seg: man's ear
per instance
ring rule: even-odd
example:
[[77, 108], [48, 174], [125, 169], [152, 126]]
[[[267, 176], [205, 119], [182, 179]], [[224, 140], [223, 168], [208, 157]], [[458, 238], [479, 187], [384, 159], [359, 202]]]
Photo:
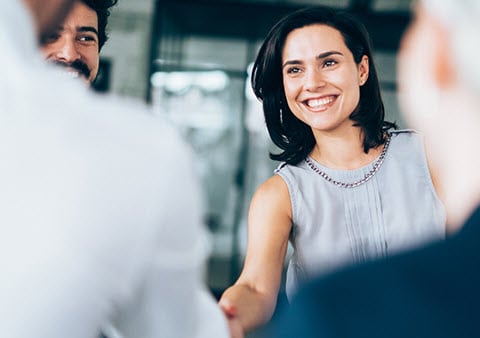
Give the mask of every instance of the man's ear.
[[432, 38], [435, 42], [431, 45], [435, 48], [433, 55], [432, 65], [433, 75], [436, 82], [439, 88], [444, 88], [450, 86], [455, 79], [455, 74], [452, 61], [452, 51], [453, 49], [450, 42], [450, 36], [448, 30], [436, 19], [430, 16], [429, 20], [431, 20], [432, 28]]

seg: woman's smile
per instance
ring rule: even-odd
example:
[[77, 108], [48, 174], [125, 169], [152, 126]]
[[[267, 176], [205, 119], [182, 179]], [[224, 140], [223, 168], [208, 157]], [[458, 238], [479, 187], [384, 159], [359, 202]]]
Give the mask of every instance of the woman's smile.
[[331, 131], [347, 125], [352, 126], [350, 115], [358, 106], [360, 95], [360, 84], [368, 74], [368, 58], [363, 58], [358, 65], [354, 60], [353, 55], [346, 45], [343, 37], [337, 29], [323, 24], [314, 24], [296, 29], [290, 32], [286, 39], [282, 54], [283, 74], [283, 79], [285, 94], [289, 108], [295, 116], [313, 129], [319, 131]]
[[333, 105], [337, 97], [337, 96], [333, 95], [329, 95], [324, 97], [307, 99], [308, 100], [303, 101], [304, 104], [309, 108], [311, 108], [308, 110], [313, 110], [317, 112], [324, 111], [326, 110]]

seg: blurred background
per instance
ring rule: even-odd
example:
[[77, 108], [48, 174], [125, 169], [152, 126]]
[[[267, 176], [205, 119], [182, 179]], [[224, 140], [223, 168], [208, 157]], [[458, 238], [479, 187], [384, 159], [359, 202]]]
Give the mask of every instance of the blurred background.
[[[99, 77], [95, 85], [97, 90], [139, 98], [151, 104], [154, 114], [164, 115], [174, 123], [194, 149], [197, 158], [193, 170], [201, 177], [207, 209], [204, 220], [212, 233], [213, 249], [207, 273], [208, 283], [216, 297], [237, 278], [243, 262], [246, 243], [246, 217], [249, 201], [258, 184], [271, 175], [277, 164], [269, 159], [268, 152], [275, 149], [270, 142], [264, 125], [261, 104], [253, 97], [249, 83], [249, 71], [262, 40], [276, 21], [292, 11], [306, 6], [320, 4], [346, 9], [357, 14], [367, 27], [372, 37], [375, 59], [388, 119], [397, 122], [401, 128], [405, 126], [398, 111], [396, 92], [396, 56], [401, 36], [410, 20], [410, 0], [164, 0], [119, 0], [118, 5], [113, 8], [108, 27], [110, 38], [102, 51]], [[260, 337], [253, 333], [249, 337]]]

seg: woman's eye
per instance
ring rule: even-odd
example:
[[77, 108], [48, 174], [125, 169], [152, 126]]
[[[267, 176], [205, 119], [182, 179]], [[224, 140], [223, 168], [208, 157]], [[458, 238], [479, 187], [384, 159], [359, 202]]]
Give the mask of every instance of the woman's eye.
[[295, 74], [300, 72], [300, 69], [297, 67], [291, 67], [287, 69], [287, 73], [290, 74]]

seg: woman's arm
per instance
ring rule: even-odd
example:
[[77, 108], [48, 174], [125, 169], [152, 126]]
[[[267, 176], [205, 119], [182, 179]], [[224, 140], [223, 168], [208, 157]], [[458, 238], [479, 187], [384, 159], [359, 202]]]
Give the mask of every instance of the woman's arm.
[[251, 202], [248, 218], [248, 246], [244, 266], [240, 276], [234, 285], [226, 290], [219, 301], [220, 305], [230, 320], [230, 325], [236, 327], [241, 326], [245, 333], [264, 324], [270, 320], [275, 308], [281, 281], [281, 276], [288, 244], [288, 240], [292, 224], [290, 195], [286, 184], [280, 176], [275, 175], [262, 184], [255, 193]]

